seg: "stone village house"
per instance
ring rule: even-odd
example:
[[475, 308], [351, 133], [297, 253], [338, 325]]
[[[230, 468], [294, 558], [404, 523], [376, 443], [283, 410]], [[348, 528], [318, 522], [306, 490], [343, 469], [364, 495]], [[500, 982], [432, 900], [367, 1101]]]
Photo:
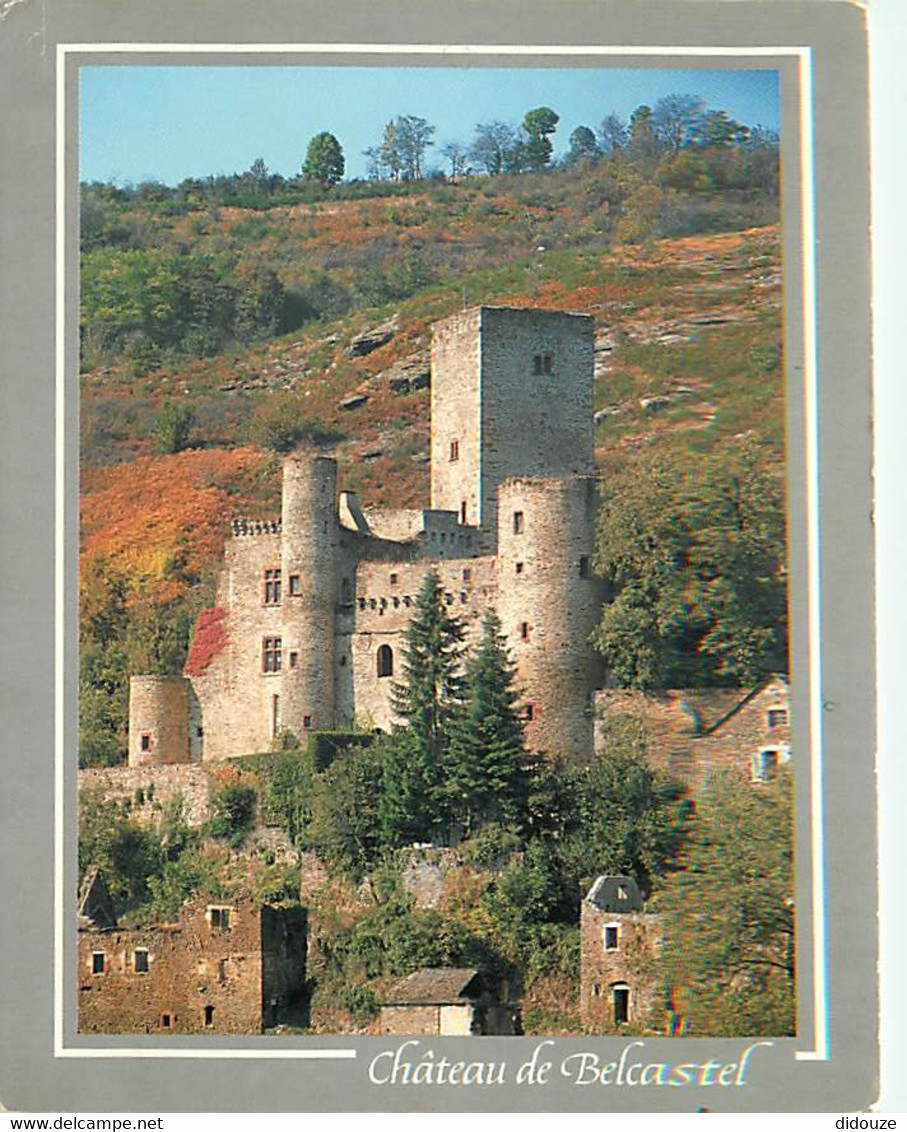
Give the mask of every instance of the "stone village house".
[[126, 929], [117, 924], [102, 877], [95, 868], [87, 874], [80, 894], [78, 940], [78, 1026], [82, 1033], [189, 1034], [253, 1034], [291, 1019], [303, 995], [306, 969], [306, 916], [304, 908], [261, 905], [248, 900], [214, 903], [197, 899], [185, 904], [176, 923]]

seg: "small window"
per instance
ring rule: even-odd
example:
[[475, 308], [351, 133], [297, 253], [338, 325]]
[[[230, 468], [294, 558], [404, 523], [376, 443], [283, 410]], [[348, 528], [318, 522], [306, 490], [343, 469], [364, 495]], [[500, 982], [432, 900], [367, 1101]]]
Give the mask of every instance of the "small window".
[[347, 658], [345, 655], [341, 655], [339, 663], [341, 667], [345, 667], [347, 664]]
[[519, 534], [523, 533], [525, 524], [524, 523], [524, 512], [520, 511], [515, 511], [513, 514], [513, 534]]
[[521, 710], [521, 718], [526, 722], [532, 722], [535, 718], [535, 705], [532, 703], [526, 703]]
[[264, 571], [264, 603], [271, 605], [280, 603], [281, 599], [281, 569], [270, 569]]
[[290, 651], [289, 656], [289, 665], [290, 669], [294, 669], [297, 667], [298, 659], [298, 652], [294, 651]]
[[144, 752], [150, 751], [152, 747], [152, 738], [151, 734], [146, 732], [140, 735], [139, 742], [140, 750]]
[[133, 965], [135, 973], [147, 973], [149, 969], [149, 952], [145, 949], [136, 949], [133, 955]]
[[289, 592], [291, 596], [300, 596], [301, 592], [301, 579], [299, 574], [291, 574], [289, 577]]
[[231, 920], [231, 909], [226, 907], [214, 906], [209, 906], [208, 911], [208, 916], [210, 925], [213, 930], [226, 931], [230, 930]]
[[765, 782], [772, 781], [776, 776], [780, 760], [780, 752], [776, 750], [762, 750], [756, 755], [753, 766], [753, 781], [758, 782]]
[[460, 524], [465, 525], [467, 521], [467, 501], [463, 500], [465, 501], [461, 501], [460, 514]]
[[521, 640], [526, 641], [530, 640], [530, 625], [527, 621], [519, 622], [518, 631]]
[[619, 950], [619, 925], [615, 924], [610, 924], [605, 926], [604, 931], [604, 950], [609, 951]]
[[451, 440], [449, 448], [449, 462], [456, 462], [459, 458], [459, 444], [458, 440]]
[[462, 571], [462, 580], [465, 584], [471, 582], [472, 574], [471, 568], [464, 568]]
[[97, 951], [92, 953], [92, 974], [103, 974], [106, 970], [106, 953], [102, 951]]
[[386, 644], [382, 644], [377, 651], [377, 676], [381, 678], [393, 676], [393, 653], [391, 647]]
[[262, 662], [263, 672], [268, 673], [275, 673], [280, 671], [282, 666], [282, 638], [278, 637], [266, 637], [263, 641], [263, 657]]
[[167, 1030], [171, 1029], [172, 1023], [171, 1015], [167, 1013], [161, 1014], [160, 1022], [161, 1028]]
[[601, 984], [598, 982], [593, 982], [592, 987], [592, 997], [599, 997], [601, 994]]
[[392, 572], [389, 577], [389, 581], [391, 586], [396, 586], [398, 583], [398, 575], [396, 572]]
[[768, 728], [772, 729], [780, 727], [786, 727], [788, 724], [788, 712], [786, 708], [772, 708], [768, 710], [767, 717]]
[[524, 570], [524, 562], [516, 562], [514, 567], [515, 571], [515, 574], [519, 575], [523, 574]]
[[214, 1008], [210, 1005], [206, 1005], [204, 1008], [204, 1023], [205, 1027], [209, 1027], [213, 1026], [213, 1020]]
[[279, 695], [275, 694], [272, 696], [271, 719], [271, 735], [272, 739], [276, 739], [280, 733], [281, 728], [280, 699]]
[[580, 578], [586, 579], [590, 577], [590, 561], [588, 556], [584, 555], [579, 557], [579, 574]]
[[313, 717], [310, 715], [305, 715], [303, 718], [303, 725], [304, 729], [308, 730], [312, 729], [313, 723]]
[[553, 356], [551, 352], [541, 352], [535, 354], [533, 358], [533, 371], [534, 375], [550, 375], [553, 371]]

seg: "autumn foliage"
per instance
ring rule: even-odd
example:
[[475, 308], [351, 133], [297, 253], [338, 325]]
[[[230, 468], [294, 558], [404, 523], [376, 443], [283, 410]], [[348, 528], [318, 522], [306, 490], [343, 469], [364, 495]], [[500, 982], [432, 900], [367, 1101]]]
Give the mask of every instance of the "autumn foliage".
[[203, 674], [211, 661], [227, 644], [227, 634], [224, 622], [226, 614], [223, 608], [216, 606], [200, 612], [193, 634], [184, 668], [185, 676], [199, 676]]

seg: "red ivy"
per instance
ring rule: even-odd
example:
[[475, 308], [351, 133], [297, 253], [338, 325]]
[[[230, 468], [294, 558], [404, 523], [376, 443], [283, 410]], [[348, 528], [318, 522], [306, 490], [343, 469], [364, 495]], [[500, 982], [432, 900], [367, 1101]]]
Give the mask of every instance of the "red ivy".
[[184, 674], [188, 676], [202, 676], [213, 658], [223, 649], [227, 642], [227, 635], [224, 623], [225, 612], [223, 608], [216, 606], [202, 611], [199, 615], [184, 667]]

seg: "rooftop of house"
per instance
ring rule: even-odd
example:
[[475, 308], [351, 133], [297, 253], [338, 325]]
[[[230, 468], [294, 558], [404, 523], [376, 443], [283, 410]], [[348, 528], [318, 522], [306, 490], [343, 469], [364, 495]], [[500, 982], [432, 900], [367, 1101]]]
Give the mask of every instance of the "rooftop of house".
[[389, 990], [383, 1002], [386, 1006], [445, 1005], [457, 1005], [480, 998], [486, 988], [478, 970], [469, 968], [423, 968], [402, 979]]
[[643, 911], [643, 900], [635, 878], [625, 876], [612, 876], [604, 875], [597, 878], [586, 896], [586, 901], [600, 911], [612, 913]]

